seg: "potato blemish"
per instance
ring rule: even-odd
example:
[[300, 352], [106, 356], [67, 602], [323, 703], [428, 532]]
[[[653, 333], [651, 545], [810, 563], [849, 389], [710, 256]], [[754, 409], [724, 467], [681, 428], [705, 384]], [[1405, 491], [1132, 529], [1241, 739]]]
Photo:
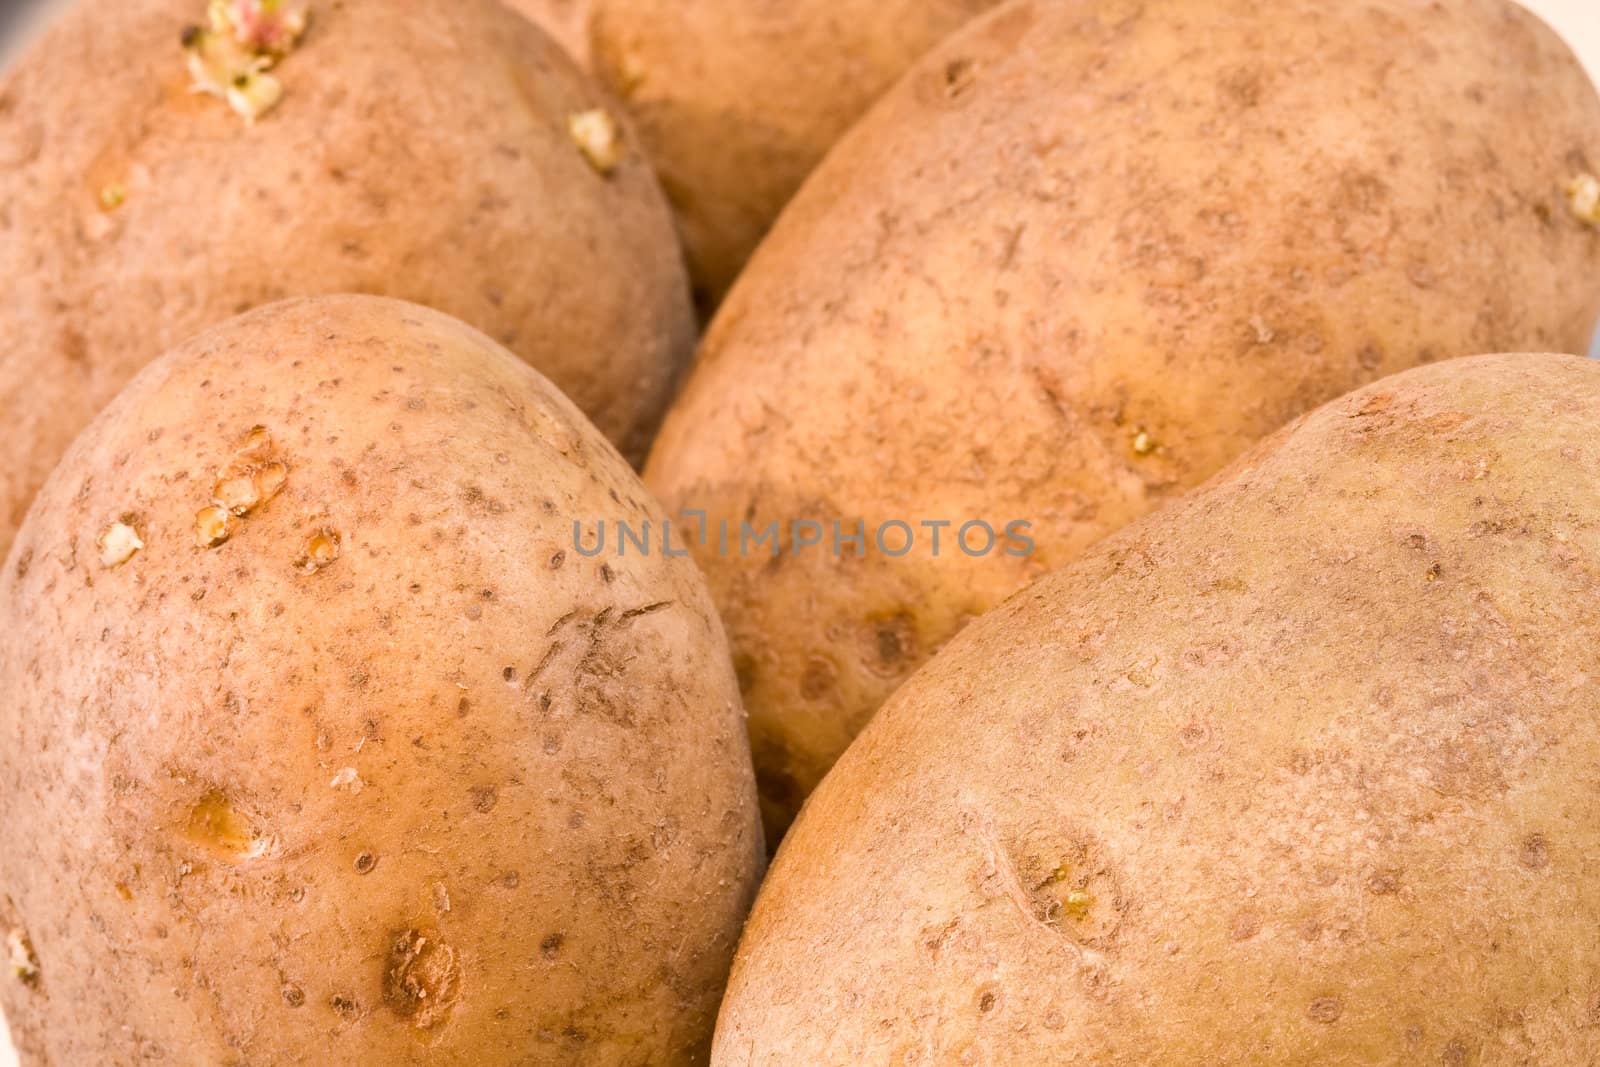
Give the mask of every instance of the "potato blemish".
[[211, 503], [196, 514], [196, 545], [201, 548], [212, 548], [224, 543], [236, 532], [237, 521], [268, 502], [285, 487], [288, 475], [288, 466], [277, 452], [271, 433], [264, 426], [256, 425], [247, 432], [226, 463], [218, 472], [211, 491]]
[[384, 974], [383, 999], [397, 1017], [407, 1020], [417, 1029], [430, 1029], [445, 1020], [459, 997], [460, 973], [455, 951], [436, 937], [427, 936], [415, 929], [409, 929], [392, 936]]
[[22, 928], [16, 927], [8, 931], [7, 938], [8, 953], [11, 972], [17, 980], [30, 987], [37, 986], [40, 974], [39, 964], [30, 939]]
[[569, 135], [594, 170], [602, 176], [609, 176], [620, 163], [623, 152], [623, 145], [617, 124], [610, 114], [602, 109], [596, 108], [570, 115], [568, 119]]
[[[1104, 945], [1121, 925], [1125, 908], [1119, 888], [1112, 872], [1096, 860], [1093, 846], [1078, 844], [1046, 870], [1029, 878], [1023, 885], [1031, 885], [1028, 895], [1035, 918], [1042, 923], [1055, 928], [1075, 941], [1089, 945]], [[1030, 863], [1017, 873], [1027, 876], [1029, 867], [1036, 871], [1041, 867]]]
[[234, 516], [225, 506], [209, 505], [196, 512], [196, 545], [201, 548], [213, 548], [225, 542], [232, 536], [236, 523]]
[[1593, 226], [1600, 226], [1600, 179], [1588, 172], [1575, 177], [1568, 183], [1566, 190], [1569, 206], [1574, 216], [1580, 220]]
[[113, 568], [125, 562], [145, 546], [135, 528], [126, 521], [118, 521], [110, 524], [102, 530], [97, 540], [97, 546], [102, 567]]
[[223, 858], [236, 861], [254, 858], [266, 852], [268, 842], [256, 833], [249, 819], [242, 815], [221, 790], [210, 790], [192, 807], [185, 830], [185, 836], [192, 842]]
[[288, 466], [276, 453], [276, 448], [270, 432], [264, 426], [256, 425], [247, 433], [228, 461], [218, 473], [212, 489], [212, 503], [226, 508], [234, 515], [242, 517], [269, 501], [281, 491], [287, 482]]
[[313, 573], [331, 564], [339, 558], [341, 551], [341, 534], [336, 530], [324, 527], [312, 532], [307, 538], [295, 563], [296, 569], [307, 574]]
[[347, 788], [352, 795], [359, 794], [366, 784], [360, 777], [356, 768], [352, 766], [346, 766], [336, 773], [329, 783], [330, 787], [336, 789]]
[[277, 104], [283, 93], [281, 82], [268, 72], [295, 47], [309, 22], [309, 7], [295, 0], [210, 0], [205, 24], [186, 27], [181, 36], [194, 91], [219, 97], [250, 124]]

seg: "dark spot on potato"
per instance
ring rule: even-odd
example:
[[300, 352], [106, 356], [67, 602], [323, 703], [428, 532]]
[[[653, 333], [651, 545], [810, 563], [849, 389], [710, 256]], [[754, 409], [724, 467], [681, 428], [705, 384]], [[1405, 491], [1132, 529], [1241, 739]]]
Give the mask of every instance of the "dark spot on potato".
[[1519, 860], [1522, 866], [1530, 870], [1540, 870], [1546, 867], [1549, 861], [1547, 841], [1543, 834], [1534, 833], [1529, 835], [1523, 840], [1519, 853]]
[[1180, 743], [1186, 748], [1199, 748], [1209, 743], [1212, 737], [1212, 730], [1209, 724], [1199, 718], [1191, 718], [1180, 725], [1178, 736]]
[[919, 101], [925, 105], [942, 109], [963, 108], [970, 100], [976, 83], [977, 65], [972, 59], [964, 57], [953, 58], [918, 75], [913, 87], [913, 93]]
[[70, 363], [81, 366], [88, 363], [89, 352], [87, 339], [82, 332], [72, 328], [64, 328], [60, 335], [60, 348], [63, 356]]
[[831, 693], [836, 681], [836, 671], [831, 661], [821, 656], [814, 656], [808, 661], [800, 683], [800, 695], [807, 700], [819, 700]]
[[499, 881], [504, 888], [510, 889], [514, 889], [518, 887], [520, 883], [520, 877], [517, 871], [506, 871]]
[[868, 620], [862, 628], [860, 643], [862, 664], [871, 672], [881, 677], [895, 677], [908, 672], [917, 660], [917, 639], [913, 620], [908, 614], [900, 613], [891, 616]]
[[509, 665], [503, 668], [502, 673], [503, 680], [508, 684], [516, 684], [518, 677], [518, 673], [515, 667]]
[[383, 982], [383, 1000], [397, 1017], [406, 1020], [419, 1029], [430, 1029], [446, 1019], [459, 997], [460, 970], [455, 951], [435, 936], [411, 929], [392, 934]]
[[541, 942], [540, 946], [541, 954], [547, 959], [555, 959], [563, 946], [565, 938], [561, 932], [548, 934]]
[[358, 1014], [360, 1010], [359, 1003], [354, 996], [344, 993], [337, 993], [330, 996], [328, 1003], [334, 1012], [344, 1018], [351, 1018]]
[[475, 787], [471, 791], [473, 809], [480, 813], [487, 813], [493, 810], [497, 803], [498, 798], [496, 788], [485, 786], [483, 787]]
[[1380, 896], [1394, 895], [1401, 889], [1401, 876], [1402, 872], [1397, 869], [1383, 869], [1374, 872], [1368, 877], [1367, 888], [1372, 894]]
[[1343, 1015], [1343, 1003], [1337, 996], [1322, 996], [1312, 1000], [1307, 1008], [1307, 1016], [1314, 1022], [1325, 1024], [1331, 1024], [1335, 1022]]
[[944, 69], [945, 92], [948, 98], [953, 99], [968, 91], [975, 81], [975, 65], [972, 60], [965, 58], [957, 58], [946, 63]]
[[281, 997], [286, 1004], [293, 1009], [303, 1005], [305, 998], [304, 992], [299, 986], [292, 984], [285, 984], [281, 990]]
[[1000, 1002], [997, 993], [992, 990], [985, 990], [980, 993], [977, 1003], [979, 1013], [987, 1015], [994, 1011]]
[[1264, 77], [1259, 67], [1247, 66], [1228, 71], [1219, 82], [1219, 92], [1225, 104], [1237, 109], [1247, 109], [1255, 107], [1261, 102], [1264, 89]]
[[549, 566], [552, 570], [561, 568], [565, 561], [567, 554], [563, 551], [557, 551], [550, 557]]
[[377, 857], [369, 851], [363, 851], [357, 855], [354, 861], [354, 868], [358, 874], [366, 874], [371, 872], [377, 864]]

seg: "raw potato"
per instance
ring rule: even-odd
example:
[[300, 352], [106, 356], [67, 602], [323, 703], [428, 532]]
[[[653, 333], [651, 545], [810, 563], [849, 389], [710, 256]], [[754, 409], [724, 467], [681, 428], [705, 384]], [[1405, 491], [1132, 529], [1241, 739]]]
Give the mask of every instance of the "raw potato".
[[302, 1063], [477, 1065], [521, 1063], [668, 1064], [703, 1062], [731, 951], [765, 856], [735, 679], [704, 582], [686, 558], [585, 559], [572, 551], [573, 524], [619, 506], [638, 520], [658, 512], [624, 461], [553, 387], [483, 335], [426, 308], [366, 296], [277, 303], [221, 325], [152, 365], [83, 433], [40, 494], [5, 566], [0, 630], [0, 811], [0, 929], [12, 955], [0, 995], [25, 1063]]
[[588, 69], [590, 61], [589, 19], [594, 0], [503, 0], [510, 6], [540, 26], [565, 49], [581, 68]]
[[678, 216], [699, 304], [709, 310], [721, 299], [781, 210], [832, 145], [920, 55], [997, 0], [592, 0], [592, 65], [597, 77], [625, 101]]
[[1263, 445], [1203, 491], [1127, 529], [974, 624], [899, 691], [813, 797], [784, 844], [748, 923], [720, 1021], [713, 1062], [732, 1065], [1042, 1064], [1123, 1067], [1149, 1064], [1498, 1067], [1600, 1063], [1600, 878], [1600, 719], [1600, 364], [1565, 356], [1486, 356], [1414, 370], [1334, 402]]
[[1030, 522], [1034, 554], [966, 556], [946, 537], [935, 560], [928, 529], [905, 557], [812, 549], [774, 561], [761, 552], [700, 553], [741, 667], [770, 839], [894, 687], [965, 623], [1029, 580], [1202, 479], [1292, 416], [1387, 372], [1476, 351], [1584, 351], [1600, 308], [1600, 229], [1575, 217], [1566, 192], [1575, 173], [1600, 173], [1600, 99], [1565, 47], [1529, 14], [1501, 0], [1255, 3], [1251, 0], [1099, 0], [1081, 3], [1013, 3], [975, 22], [920, 63], [838, 146], [791, 205], [719, 315], [653, 452], [646, 478], [671, 511], [691, 507], [760, 529], [774, 520], [864, 521], [869, 532], [885, 521]]
[[619, 109], [534, 28], [493, 0], [312, 0], [309, 31], [274, 70], [283, 97], [251, 126], [217, 97], [192, 92], [180, 31], [205, 17], [206, 0], [83, 1], [71, 7], [0, 81], [0, 329], [0, 406], [12, 459], [0, 474], [0, 551], [4, 551], [32, 495], [77, 432], [142, 365], [189, 334], [239, 311], [286, 296], [355, 291], [403, 297], [445, 310], [485, 330], [549, 376], [631, 457], [641, 459], [693, 339], [693, 313], [671, 217], [648, 166], [634, 149], [607, 175], [598, 173], [568, 130], [572, 114]]

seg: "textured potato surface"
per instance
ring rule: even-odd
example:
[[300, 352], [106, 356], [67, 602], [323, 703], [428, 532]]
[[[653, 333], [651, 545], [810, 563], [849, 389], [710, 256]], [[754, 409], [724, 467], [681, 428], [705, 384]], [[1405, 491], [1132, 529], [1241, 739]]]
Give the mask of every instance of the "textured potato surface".
[[626, 103], [678, 216], [699, 304], [709, 310], [721, 299], [781, 210], [833, 144], [918, 57], [996, 0], [592, 0], [593, 70]]
[[1134, 524], [973, 624], [898, 692], [814, 795], [781, 848], [746, 930], [718, 1030], [714, 1062], [731, 1065], [1043, 1064], [1142, 1067], [1153, 1064], [1497, 1067], [1600, 1063], [1600, 859], [1600, 612], [1600, 364], [1568, 356], [1484, 356], [1415, 369], [1337, 400], [1272, 438], [1192, 497]]
[[587, 68], [589, 64], [589, 17], [595, 0], [501, 0], [540, 26], [564, 48], [580, 67]]
[[794, 200], [721, 311], [653, 452], [645, 479], [671, 509], [698, 508], [763, 528], [771, 520], [1031, 522], [1031, 556], [912, 553], [701, 554], [740, 661], [770, 832], [780, 827], [894, 686], [965, 623], [1029, 580], [1200, 481], [1291, 417], [1377, 377], [1416, 364], [1483, 351], [1584, 351], [1600, 310], [1600, 228], [1573, 209], [1572, 179], [1600, 170], [1600, 98], [1565, 46], [1533, 16], [1507, 2], [1161, 0], [1040, 3], [1017, 0], [973, 22], [919, 63], [837, 147]]
[[485, 331], [548, 375], [630, 458], [641, 459], [693, 340], [693, 314], [671, 215], [625, 124], [616, 126], [608, 173], [597, 169], [570, 131], [572, 115], [621, 111], [533, 26], [495, 1], [312, 0], [309, 30], [272, 72], [283, 86], [281, 100], [251, 125], [214, 96], [194, 92], [181, 38], [186, 27], [204, 21], [206, 0], [80, 1], [65, 11], [0, 80], [0, 329], [0, 406], [12, 460], [0, 472], [0, 551], [4, 551], [34, 492], [75, 435], [140, 367], [190, 334], [249, 307], [292, 296], [355, 291], [401, 297], [444, 310]]
[[705, 584], [686, 558], [587, 559], [573, 551], [573, 523], [618, 506], [639, 520], [657, 510], [621, 457], [551, 385], [482, 334], [424, 307], [366, 296], [279, 302], [212, 329], [148, 367], [76, 442], [37, 499], [4, 568], [0, 628], [0, 812], [0, 928], [11, 953], [0, 996], [25, 1064], [670, 1064], [703, 1062], [726, 969], [765, 854], [735, 680]]

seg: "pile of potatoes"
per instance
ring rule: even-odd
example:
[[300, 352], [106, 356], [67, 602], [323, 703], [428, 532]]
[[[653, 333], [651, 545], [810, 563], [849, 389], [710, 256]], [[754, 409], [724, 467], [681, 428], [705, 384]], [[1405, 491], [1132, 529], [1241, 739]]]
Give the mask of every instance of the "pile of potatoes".
[[125, 0], [68, 0], [0, 76], [0, 413], [11, 460], [0, 474], [0, 1005], [22, 1064], [1148, 1065], [1600, 1063], [1600, 650], [1600, 363], [1581, 358], [1600, 319], [1600, 95], [1561, 39], [1511, 0], [1002, 0]]

